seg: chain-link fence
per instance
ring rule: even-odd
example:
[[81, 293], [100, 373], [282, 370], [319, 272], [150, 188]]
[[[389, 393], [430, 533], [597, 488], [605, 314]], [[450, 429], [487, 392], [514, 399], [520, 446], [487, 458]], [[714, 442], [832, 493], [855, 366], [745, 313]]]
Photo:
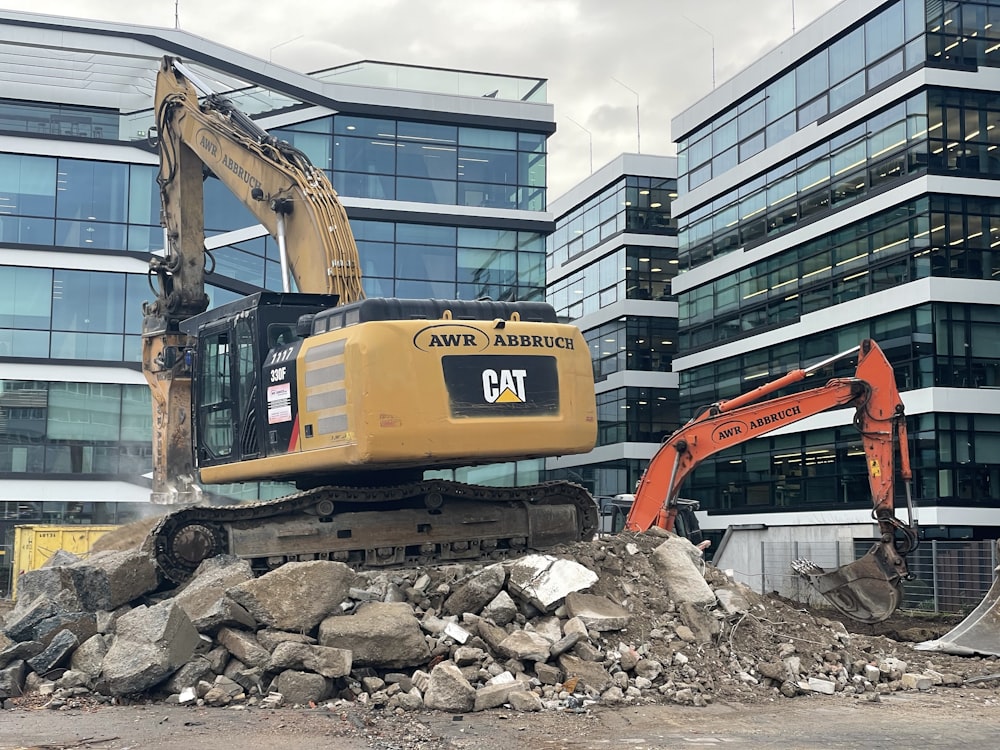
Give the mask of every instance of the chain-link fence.
[[[977, 606], [991, 587], [998, 562], [996, 541], [935, 541], [923, 541], [906, 559], [914, 580], [904, 582], [904, 596], [901, 609], [933, 613], [967, 613]], [[869, 550], [874, 541], [854, 540], [842, 542], [761, 542], [762, 569], [759, 573], [762, 593], [775, 592], [792, 600], [822, 606], [823, 600], [808, 584], [791, 570], [790, 563], [796, 559], [809, 559], [828, 571], [859, 558]]]

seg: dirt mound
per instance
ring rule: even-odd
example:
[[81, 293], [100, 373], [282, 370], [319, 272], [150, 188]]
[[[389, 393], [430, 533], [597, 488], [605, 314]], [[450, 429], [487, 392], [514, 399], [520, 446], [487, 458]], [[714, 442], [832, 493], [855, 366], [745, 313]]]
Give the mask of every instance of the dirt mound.
[[94, 553], [105, 551], [120, 551], [138, 548], [156, 523], [160, 520], [161, 516], [155, 515], [123, 525], [104, 534], [95, 541], [89, 552]]

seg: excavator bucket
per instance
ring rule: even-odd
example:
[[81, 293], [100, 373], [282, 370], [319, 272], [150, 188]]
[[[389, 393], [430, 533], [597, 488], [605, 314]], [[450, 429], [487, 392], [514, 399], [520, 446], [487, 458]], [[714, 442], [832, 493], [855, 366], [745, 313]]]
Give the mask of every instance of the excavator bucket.
[[[959, 655], [1000, 655], [1000, 579], [995, 575], [991, 588], [977, 607], [953, 629], [940, 638], [916, 644], [915, 649], [923, 651], [935, 651]], [[993, 573], [1000, 571], [1000, 566]]]
[[792, 568], [802, 577], [836, 609], [849, 617], [864, 623], [876, 623], [884, 620], [892, 614], [902, 601], [902, 586], [900, 576], [889, 560], [897, 556], [891, 548], [887, 551], [883, 543], [877, 542], [864, 556], [853, 562], [830, 571], [825, 570], [811, 561], [801, 559], [791, 562]]

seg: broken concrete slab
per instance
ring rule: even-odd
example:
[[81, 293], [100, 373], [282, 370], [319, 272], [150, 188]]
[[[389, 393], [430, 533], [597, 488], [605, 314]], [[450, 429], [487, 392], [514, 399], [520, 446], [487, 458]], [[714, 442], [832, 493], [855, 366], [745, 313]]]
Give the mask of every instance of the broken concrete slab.
[[19, 642], [14, 642], [0, 653], [0, 669], [17, 660], [25, 660], [34, 656], [41, 652], [45, 648], [45, 644], [35, 641], [23, 641]]
[[278, 675], [273, 686], [283, 697], [285, 703], [303, 705], [319, 702], [330, 696], [332, 685], [330, 680], [316, 673], [293, 670], [285, 670]]
[[265, 648], [260, 645], [253, 633], [226, 627], [222, 627], [216, 636], [216, 640], [229, 651], [231, 655], [245, 664], [256, 667], [265, 667], [269, 663], [271, 655]]
[[550, 654], [551, 642], [540, 634], [530, 631], [516, 630], [505, 638], [498, 646], [497, 650], [501, 655], [523, 661], [544, 662], [548, 660]]
[[123, 695], [142, 691], [154, 686], [191, 659], [200, 642], [200, 637], [187, 615], [172, 599], [151, 607], [140, 606], [121, 616], [117, 624], [117, 636], [104, 658], [102, 676], [111, 695]]
[[70, 655], [79, 644], [77, 636], [69, 630], [61, 630], [53, 637], [47, 647], [37, 655], [26, 660], [28, 667], [37, 674], [43, 677], [62, 663], [69, 660]]
[[377, 666], [385, 668], [395, 668], [425, 664], [430, 657], [430, 650], [411, 607], [407, 604], [374, 602], [362, 605], [354, 614], [328, 617], [321, 622], [319, 628], [319, 645], [351, 650], [355, 666]]
[[454, 662], [446, 661], [437, 665], [432, 669], [424, 696], [424, 705], [428, 708], [455, 713], [464, 713], [472, 711], [475, 705], [476, 690], [468, 681]]
[[267, 666], [268, 671], [276, 671], [294, 669], [311, 671], [329, 678], [340, 678], [351, 673], [353, 657], [351, 650], [292, 642], [282, 642], [277, 645]]
[[479, 614], [499, 593], [503, 588], [506, 578], [506, 571], [502, 564], [493, 564], [484, 568], [455, 590], [444, 602], [443, 608], [446, 613], [455, 615], [466, 613]]
[[590, 630], [601, 632], [626, 629], [632, 616], [629, 611], [606, 597], [578, 592], [572, 592], [566, 596], [566, 606], [568, 614], [573, 618], [577, 618]]
[[549, 612], [562, 602], [566, 595], [572, 592], [585, 590], [598, 581], [597, 574], [577, 562], [556, 558], [550, 555], [529, 555], [518, 560], [510, 565], [508, 584], [508, 589], [543, 612]]
[[568, 680], [575, 677], [588, 688], [597, 692], [602, 692], [613, 684], [613, 679], [606, 669], [599, 663], [585, 660], [571, 654], [564, 654], [558, 657], [558, 664]]
[[227, 590], [228, 595], [250, 613], [258, 622], [277, 629], [295, 632], [309, 632], [325, 618], [338, 609], [356, 578], [356, 573], [345, 564], [329, 561], [291, 562], [260, 577], [240, 584]]
[[16, 697], [20, 697], [24, 691], [27, 669], [25, 661], [20, 659], [12, 662], [7, 666], [0, 670], [0, 699]]
[[697, 549], [686, 539], [676, 536], [670, 536], [653, 551], [652, 561], [667, 589], [669, 596], [678, 604], [689, 603], [701, 606], [709, 606], [716, 604], [716, 597], [711, 587], [706, 581], [692, 554], [692, 550], [697, 553]]
[[483, 618], [490, 620], [495, 624], [502, 627], [507, 625], [514, 621], [517, 615], [518, 610], [516, 604], [507, 592], [502, 590], [497, 594], [495, 598], [484, 607], [480, 613]]
[[273, 652], [279, 643], [290, 642], [314, 645], [317, 643], [316, 639], [310, 636], [299, 633], [294, 633], [266, 628], [256, 632], [258, 643], [270, 652]]
[[509, 695], [514, 690], [520, 689], [520, 684], [513, 680], [506, 683], [487, 685], [476, 690], [474, 696], [473, 711], [477, 712], [498, 707], [506, 703]]
[[97, 678], [100, 674], [103, 660], [107, 652], [107, 645], [104, 637], [99, 634], [95, 634], [80, 644], [71, 656], [70, 668], [76, 671], [83, 672], [93, 679]]

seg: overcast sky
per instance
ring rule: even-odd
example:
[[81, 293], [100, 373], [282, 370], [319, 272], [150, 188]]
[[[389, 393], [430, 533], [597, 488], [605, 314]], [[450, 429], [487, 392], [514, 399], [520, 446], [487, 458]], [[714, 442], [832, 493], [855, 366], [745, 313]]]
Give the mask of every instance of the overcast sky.
[[[285, 0], [268, 4], [239, 0], [177, 0], [181, 29], [304, 73], [365, 59], [548, 78], [548, 101], [554, 105], [558, 131], [549, 141], [549, 199], [557, 197], [591, 172], [590, 143], [595, 171], [622, 152], [636, 152], [638, 134], [642, 153], [673, 155], [670, 118], [712, 90], [714, 46], [715, 78], [720, 84], [793, 33], [835, 6], [838, 0], [469, 0]], [[175, 26], [175, 0], [0, 0], [5, 9], [169, 27]]]

